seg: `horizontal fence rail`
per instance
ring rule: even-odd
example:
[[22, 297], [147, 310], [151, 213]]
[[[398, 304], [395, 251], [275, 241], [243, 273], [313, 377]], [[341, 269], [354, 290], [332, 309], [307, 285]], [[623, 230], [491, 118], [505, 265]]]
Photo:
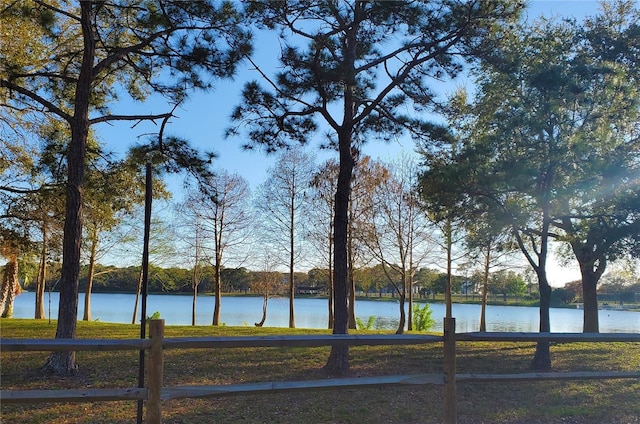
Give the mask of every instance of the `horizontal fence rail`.
[[1, 391], [0, 397], [4, 403], [30, 403], [53, 402], [84, 402], [107, 401], [144, 400], [148, 399], [148, 388], [129, 388], [127, 389], [89, 389], [85, 390], [81, 389], [45, 390], [27, 390], [23, 391], [19, 390], [5, 391]]
[[[640, 333], [516, 333], [484, 332], [456, 333], [447, 329], [455, 328], [455, 319], [448, 323], [445, 318], [445, 336], [424, 335], [316, 335], [177, 338], [164, 338], [164, 320], [150, 320], [150, 339], [26, 339], [0, 338], [0, 349], [4, 352], [45, 351], [104, 351], [149, 350], [148, 388], [67, 390], [0, 390], [0, 398], [6, 403], [124, 401], [147, 400], [147, 423], [161, 422], [160, 404], [162, 400], [227, 396], [246, 394], [267, 394], [298, 391], [346, 389], [388, 386], [421, 385], [431, 384], [443, 385], [445, 389], [443, 422], [455, 424], [455, 384], [469, 382], [528, 381], [539, 380], [612, 379], [640, 379], [640, 372], [567, 372], [500, 374], [459, 374], [455, 372], [456, 342], [551, 342], [555, 343], [640, 342]], [[162, 382], [163, 366], [163, 351], [169, 349], [192, 349], [306, 347], [317, 347], [337, 345], [361, 346], [398, 345], [419, 345], [431, 343], [442, 343], [444, 347], [443, 372], [432, 374], [398, 375], [301, 381], [267, 382], [218, 385], [164, 387]]]
[[511, 332], [507, 333], [499, 332], [471, 332], [467, 333], [456, 333], [455, 336], [456, 341], [484, 341], [507, 342], [551, 342], [564, 343], [587, 342], [640, 342], [640, 333], [547, 333], [525, 332]]
[[[318, 347], [336, 345], [362, 346], [389, 345], [415, 345], [440, 342], [444, 342], [444, 337], [428, 335], [397, 335], [351, 335], [267, 336], [257, 337], [253, 336], [180, 338], [163, 338], [163, 349], [226, 348], [263, 347]], [[148, 350], [152, 342], [148, 339], [24, 339], [0, 338], [0, 347], [2, 351], [108, 351], [131, 350]], [[586, 342], [640, 342], [640, 333], [553, 333], [519, 332], [510, 333], [493, 332], [455, 333], [455, 340], [469, 342], [477, 341], [512, 342], [552, 342], [563, 343]]]
[[568, 380], [591, 379], [595, 380], [600, 379], [623, 379], [632, 378], [636, 379], [640, 378], [640, 371], [636, 372], [619, 372], [612, 371], [608, 372], [556, 372], [534, 373], [504, 374], [456, 374], [456, 382], [496, 382], [521, 381], [544, 380]]
[[161, 400], [167, 400], [185, 398], [217, 397], [221, 396], [238, 395], [291, 392], [303, 390], [307, 391], [318, 390], [365, 388], [387, 386], [421, 385], [432, 384], [444, 384], [444, 377], [440, 374], [424, 374], [420, 375], [401, 375], [332, 379], [302, 381], [268, 382], [222, 385], [198, 386], [181, 386], [162, 388]]
[[441, 342], [445, 339], [441, 336], [420, 335], [295, 335], [293, 336], [266, 336], [258, 337], [252, 336], [230, 337], [175, 338], [167, 338], [163, 340], [163, 349], [208, 348], [232, 348], [255, 347], [317, 347], [337, 345], [362, 346], [391, 345], [414, 345]]
[[[266, 347], [317, 347], [337, 345], [363, 346], [388, 345], [413, 345], [440, 342], [444, 341], [442, 336], [420, 335], [299, 335], [295, 336], [251, 336], [180, 338], [163, 338], [163, 349], [227, 348]], [[150, 339], [21, 339], [1, 338], [0, 343], [2, 351], [90, 351], [149, 350], [151, 343]]]
[[30, 351], [110, 351], [133, 350], [148, 350], [152, 342], [148, 339], [24, 339], [0, 338], [0, 349], [5, 352]]

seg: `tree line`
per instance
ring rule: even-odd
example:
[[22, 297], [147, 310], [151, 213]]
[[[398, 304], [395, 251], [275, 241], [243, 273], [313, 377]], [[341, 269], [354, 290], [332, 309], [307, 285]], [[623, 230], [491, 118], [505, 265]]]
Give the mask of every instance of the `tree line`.
[[[509, 298], [536, 304], [539, 298], [536, 285], [530, 282], [528, 276], [509, 270], [500, 270], [489, 275], [488, 294], [493, 297], [493, 301], [505, 301]], [[98, 265], [94, 268], [95, 274], [92, 290], [96, 293], [136, 293], [140, 272], [140, 266], [121, 267]], [[191, 294], [193, 269], [175, 267], [167, 268], [150, 265], [149, 292], [153, 294]], [[221, 271], [222, 294], [246, 294], [261, 296], [266, 292], [262, 282], [264, 271], [253, 271], [243, 267], [237, 268], [223, 267]], [[396, 297], [395, 285], [389, 282], [380, 265], [355, 269], [355, 288], [357, 296], [370, 297]], [[605, 277], [598, 291], [601, 302], [637, 303], [640, 290], [640, 282], [633, 283], [624, 272], [616, 272]], [[420, 268], [415, 275], [413, 289], [420, 300], [440, 300], [446, 289], [447, 276], [444, 272], [428, 268]], [[330, 273], [328, 269], [315, 268], [305, 272], [294, 272], [294, 284], [296, 295], [310, 295], [326, 297], [330, 292]], [[478, 271], [468, 276], [454, 275], [452, 279], [452, 292], [459, 295], [458, 299], [479, 301], [483, 286], [483, 275]], [[552, 293], [552, 305], [559, 306], [582, 302], [581, 280], [575, 280], [554, 289]], [[215, 295], [215, 270], [211, 265], [200, 269], [201, 278], [199, 289], [200, 294]], [[270, 296], [287, 296], [284, 287], [289, 274], [281, 272], [272, 272], [280, 283], [272, 285], [268, 292]], [[45, 284], [45, 291], [57, 291], [60, 264], [50, 264], [52, 269]], [[23, 271], [19, 277], [21, 290], [34, 290], [36, 286], [34, 278]], [[84, 265], [79, 282], [80, 293], [86, 293], [88, 289], [88, 267]], [[22, 268], [33, 272], [38, 270], [36, 265], [24, 262]], [[401, 279], [401, 275], [396, 275], [396, 285]]]
[[[523, 3], [510, 1], [414, 2], [260, 2], [81, 1], [79, 5], [2, 0], [0, 11], [5, 39], [0, 65], [2, 144], [0, 193], [4, 207], [1, 218], [2, 254], [7, 260], [3, 276], [3, 307], [17, 292], [18, 264], [25, 256], [39, 256], [36, 299], [42, 299], [48, 264], [61, 258], [59, 314], [56, 337], [75, 337], [82, 264], [88, 265], [86, 306], [102, 246], [124, 247], [139, 228], [129, 220], [138, 213], [143, 195], [143, 164], [152, 165], [156, 199], [169, 196], [162, 184], [162, 175], [179, 172], [189, 174], [192, 188], [165, 234], [156, 225], [156, 233], [180, 242], [179, 259], [190, 262], [194, 303], [206, 270], [213, 269], [214, 325], [218, 323], [225, 261], [254, 259], [266, 277], [283, 265], [288, 268], [289, 327], [295, 327], [295, 274], [303, 262], [315, 257], [329, 273], [329, 325], [337, 335], [355, 327], [356, 270], [377, 263], [400, 302], [398, 334], [412, 327], [412, 316], [404, 317], [404, 302], [412, 303], [417, 272], [435, 257], [445, 271], [444, 287], [449, 318], [456, 268], [469, 264], [481, 274], [483, 305], [496, 270], [508, 272], [516, 252], [534, 273], [540, 300], [540, 331], [549, 331], [551, 292], [547, 270], [552, 243], [563, 245], [565, 256], [581, 266], [585, 331], [597, 331], [597, 284], [610, 263], [640, 256], [639, 158], [640, 104], [637, 44], [640, 13], [632, 0], [603, 3], [601, 13], [581, 20], [522, 19]], [[255, 209], [260, 228], [248, 225], [246, 181], [210, 167], [215, 155], [192, 148], [189, 141], [169, 134], [176, 110], [191, 93], [225, 83], [246, 63], [257, 78], [240, 87], [241, 97], [229, 120], [226, 136], [268, 153], [284, 152], [256, 197]], [[119, 157], [96, 137], [92, 127], [115, 121], [156, 122], [157, 131]], [[397, 165], [378, 163], [360, 153], [364, 142], [386, 141], [409, 137], [419, 150], [418, 162], [400, 158]], [[277, 70], [271, 73], [253, 52], [255, 35], [272, 31], [280, 38]], [[118, 114], [120, 96], [140, 102], [152, 93], [167, 99], [164, 113]], [[77, 366], [73, 351], [52, 353], [45, 368], [54, 373], [74, 373]], [[329, 375], [348, 372], [348, 346], [333, 346], [324, 369]], [[302, 145], [312, 142], [336, 155], [314, 170]], [[443, 83], [453, 83], [464, 71], [475, 87], [443, 96]], [[540, 342], [532, 364], [538, 370], [551, 369], [549, 344]], [[155, 255], [161, 256], [167, 244], [157, 243]], [[44, 315], [42, 303], [36, 305], [36, 316]]]
[[[99, 265], [95, 265], [92, 289], [94, 293], [136, 293], [140, 271], [140, 266], [120, 267]], [[174, 267], [167, 268], [151, 265], [149, 272], [149, 293], [158, 294], [169, 294], [192, 293], [193, 269]], [[390, 283], [380, 264], [376, 266], [355, 269], [355, 291], [360, 296], [387, 296], [396, 297], [396, 291], [394, 287], [402, 278], [400, 274], [395, 275], [395, 283]], [[261, 295], [260, 290], [253, 284], [261, 279], [263, 271], [254, 271], [242, 267], [238, 268], [221, 268], [221, 293]], [[489, 290], [493, 296], [523, 297], [527, 295], [534, 301], [537, 297], [536, 289], [532, 284], [527, 285], [523, 276], [512, 271], [505, 271], [496, 272], [490, 279]], [[294, 286], [297, 294], [312, 294], [325, 296], [330, 293], [329, 269], [314, 268], [306, 272], [294, 272]], [[435, 298], [445, 292], [446, 273], [433, 269], [423, 268], [416, 271], [413, 289], [421, 299]], [[454, 274], [452, 290], [456, 293], [477, 296], [481, 291], [481, 275], [475, 274], [467, 277]], [[200, 269], [199, 294], [216, 295], [214, 266], [205, 266]], [[46, 291], [56, 291], [60, 273], [53, 271], [45, 284]], [[79, 291], [84, 294], [88, 289], [88, 267], [84, 265], [79, 282]], [[35, 282], [27, 278], [21, 286], [22, 290], [34, 290]], [[288, 281], [288, 273], [274, 272], [282, 284]], [[280, 288], [273, 289], [271, 294], [281, 296], [288, 294]], [[51, 265], [59, 270], [60, 264]]]

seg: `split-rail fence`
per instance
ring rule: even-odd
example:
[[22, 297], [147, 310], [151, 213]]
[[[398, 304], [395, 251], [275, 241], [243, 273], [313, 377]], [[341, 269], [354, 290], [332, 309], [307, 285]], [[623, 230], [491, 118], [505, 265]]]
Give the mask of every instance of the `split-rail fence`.
[[[501, 374], [456, 374], [456, 342], [492, 341], [499, 342], [640, 342], [640, 333], [514, 333], [492, 332], [455, 333], [455, 318], [445, 318], [443, 336], [410, 334], [406, 335], [335, 335], [171, 338], [164, 338], [164, 320], [149, 320], [149, 339], [0, 339], [1, 351], [91, 351], [148, 350], [147, 386], [142, 388], [72, 390], [0, 390], [0, 399], [6, 403], [57, 402], [133, 401], [146, 401], [145, 423], [151, 424], [162, 423], [162, 401], [171, 399], [211, 397], [247, 394], [260, 394], [312, 390], [333, 390], [401, 385], [439, 384], [444, 387], [443, 423], [456, 423], [456, 382], [487, 382], [510, 381], [587, 379], [640, 379], [640, 370], [628, 372], [568, 372]], [[342, 344], [351, 346], [374, 345], [414, 345], [429, 343], [443, 343], [443, 372], [434, 374], [398, 375], [301, 381], [247, 383], [240, 384], [174, 387], [164, 387], [163, 382], [163, 350], [170, 349], [269, 347], [316, 347]]]

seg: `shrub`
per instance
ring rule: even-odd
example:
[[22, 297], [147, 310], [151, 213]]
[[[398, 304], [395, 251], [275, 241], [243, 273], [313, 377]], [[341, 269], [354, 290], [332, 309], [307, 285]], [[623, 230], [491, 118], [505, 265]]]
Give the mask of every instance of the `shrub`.
[[435, 320], [432, 317], [432, 311], [428, 303], [425, 303], [421, 308], [419, 304], [414, 304], [412, 313], [413, 321], [413, 329], [417, 331], [427, 331], [435, 324]]
[[366, 324], [358, 317], [356, 317], [356, 320], [357, 328], [361, 330], [370, 330], [374, 328], [375, 320], [376, 322], [376, 317], [372, 315], [371, 317], [370, 315]]

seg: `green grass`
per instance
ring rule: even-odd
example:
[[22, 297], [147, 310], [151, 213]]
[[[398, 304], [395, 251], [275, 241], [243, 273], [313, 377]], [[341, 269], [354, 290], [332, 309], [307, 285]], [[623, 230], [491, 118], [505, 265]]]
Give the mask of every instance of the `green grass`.
[[[442, 415], [442, 386], [383, 387], [357, 390], [325, 391], [175, 400], [163, 403], [164, 423], [175, 423], [440, 423]], [[640, 423], [640, 380], [630, 380], [594, 380], [494, 383], [461, 383], [457, 385], [458, 423]], [[165, 350], [164, 386], [241, 383], [245, 382], [325, 379], [321, 369], [328, 357], [329, 347], [314, 348], [270, 348]], [[71, 388], [124, 388], [137, 386], [138, 351], [115, 352], [78, 352], [79, 376], [64, 378], [42, 375], [40, 369], [47, 357], [47, 352], [1, 352], [1, 390]], [[45, 403], [26, 405], [2, 404], [0, 421], [4, 424], [17, 423], [128, 423], [135, 422], [136, 402], [100, 402], [68, 404]], [[350, 348], [352, 376], [367, 376], [442, 372], [442, 346], [437, 343], [423, 346], [371, 346]], [[552, 358], [555, 371], [636, 371], [640, 369], [640, 343], [552, 344]], [[534, 343], [459, 343], [457, 363], [459, 373], [514, 373], [527, 372], [535, 347]], [[275, 328], [188, 326], [168, 326], [165, 331], [165, 337], [306, 334], [322, 334], [328, 331]], [[2, 319], [0, 323], [3, 338], [49, 338], [55, 335], [55, 324], [44, 321]], [[138, 338], [140, 328], [132, 325], [79, 322], [78, 338]]]

